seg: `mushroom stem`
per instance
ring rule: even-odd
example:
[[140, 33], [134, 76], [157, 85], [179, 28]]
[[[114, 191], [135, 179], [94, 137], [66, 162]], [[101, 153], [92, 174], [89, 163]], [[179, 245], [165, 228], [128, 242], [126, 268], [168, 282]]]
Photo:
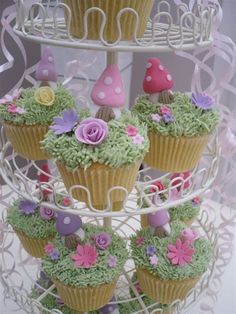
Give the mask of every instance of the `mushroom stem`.
[[156, 104], [154, 103], [158, 103], [159, 97], [160, 94], [158, 93], [154, 93], [149, 95], [149, 99], [152, 103]]
[[82, 241], [83, 241], [85, 237], [85, 233], [83, 229], [81, 228], [79, 229], [74, 233], [79, 236]]

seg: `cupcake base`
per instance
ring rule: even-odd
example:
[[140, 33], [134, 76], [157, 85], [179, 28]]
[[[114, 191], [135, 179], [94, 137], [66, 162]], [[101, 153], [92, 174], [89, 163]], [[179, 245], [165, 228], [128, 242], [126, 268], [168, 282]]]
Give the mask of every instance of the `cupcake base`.
[[6, 132], [6, 136], [11, 143], [15, 151], [20, 155], [25, 158], [32, 160], [40, 160], [49, 159], [49, 155], [41, 148], [41, 142], [48, 131], [48, 126], [40, 125], [17, 125], [4, 122], [4, 128]]
[[[76, 185], [80, 185], [87, 188], [89, 190], [91, 199], [91, 204], [95, 209], [102, 210], [108, 206], [108, 190], [113, 189], [110, 193], [111, 210], [116, 211], [121, 209], [126, 196], [125, 191], [115, 187], [122, 187], [130, 193], [133, 189], [141, 161], [131, 166], [114, 168], [97, 163], [93, 164], [87, 169], [79, 168], [73, 171], [69, 171], [64, 164], [58, 162], [57, 166], [67, 190]], [[89, 199], [87, 193], [83, 188], [75, 188], [72, 192], [73, 197], [80, 201], [85, 202], [90, 208]]]
[[[141, 215], [140, 219], [141, 227], [144, 228], [148, 227], [149, 226], [148, 223], [148, 219], [146, 214], [142, 215]], [[180, 219], [182, 221], [188, 226], [190, 226], [194, 223], [197, 218], [197, 216], [194, 217], [188, 220], [184, 220]]]
[[191, 289], [196, 285], [200, 278], [201, 277], [178, 280], [163, 280], [149, 273], [147, 270], [138, 268], [137, 271], [137, 275], [142, 291], [149, 297], [153, 300], [163, 304], [169, 304], [178, 299], [183, 300]]
[[149, 132], [148, 134], [150, 142], [150, 147], [149, 152], [145, 155], [144, 162], [150, 166], [158, 169], [162, 171], [173, 172], [180, 172], [190, 170], [194, 168], [197, 164], [200, 159], [202, 154], [210, 139], [210, 135], [201, 136], [197, 137], [177, 137], [165, 136], [157, 134], [153, 132]]
[[22, 245], [26, 252], [32, 256], [37, 258], [41, 258], [45, 256], [44, 248], [46, 244], [52, 240], [53, 240], [54, 237], [50, 237], [42, 239], [38, 238], [31, 238], [26, 235], [22, 232], [17, 230], [14, 230], [20, 241]]
[[57, 280], [53, 280], [56, 287], [59, 295], [65, 304], [72, 309], [83, 313], [86, 312], [96, 310], [102, 307], [108, 303], [111, 299], [113, 295], [116, 284], [116, 280], [108, 284], [103, 284], [96, 287], [89, 287], [81, 288], [70, 286], [65, 285], [61, 282]]

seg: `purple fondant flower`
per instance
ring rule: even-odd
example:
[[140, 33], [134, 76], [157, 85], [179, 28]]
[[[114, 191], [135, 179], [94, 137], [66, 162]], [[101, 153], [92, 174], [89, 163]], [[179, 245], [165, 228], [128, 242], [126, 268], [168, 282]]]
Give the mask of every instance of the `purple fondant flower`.
[[132, 138], [133, 142], [133, 144], [137, 145], [141, 145], [143, 143], [144, 139], [144, 137], [139, 134], [138, 134]]
[[52, 210], [52, 209], [45, 207], [40, 207], [40, 208], [39, 212], [42, 219], [45, 220], [51, 220], [55, 218], [55, 211]]
[[150, 264], [154, 266], [158, 265], [159, 261], [159, 260], [156, 254], [153, 255], [149, 257]]
[[62, 112], [62, 117], [55, 117], [53, 120], [54, 125], [50, 126], [50, 129], [53, 130], [56, 135], [67, 133], [73, 130], [74, 126], [79, 122], [79, 118], [75, 110], [71, 109], [67, 109]]
[[115, 268], [117, 264], [117, 258], [114, 256], [110, 255], [107, 262], [108, 267], [113, 268]]
[[53, 250], [55, 251], [52, 251], [49, 255], [51, 259], [51, 260], [55, 261], [59, 259], [60, 257], [60, 252], [57, 250]]
[[38, 205], [35, 203], [31, 201], [25, 200], [21, 200], [19, 204], [19, 208], [21, 212], [22, 213], [26, 215], [29, 215], [34, 214], [36, 209]]
[[106, 250], [110, 245], [112, 241], [111, 237], [108, 233], [102, 232], [100, 233], [99, 233], [93, 236], [93, 239], [97, 248], [101, 250]]
[[88, 118], [84, 120], [80, 123], [80, 125], [76, 128], [75, 132], [75, 136], [79, 142], [95, 146], [101, 144], [107, 136], [108, 134], [108, 127], [106, 122], [100, 119], [92, 118]]
[[163, 114], [163, 116], [162, 116], [165, 123], [171, 123], [175, 121], [175, 118], [172, 113], [165, 113], [167, 114]]
[[158, 114], [151, 114], [151, 119], [155, 122], [159, 123], [161, 120], [161, 116]]
[[149, 256], [153, 256], [156, 252], [156, 248], [154, 246], [150, 245], [149, 244], [146, 248], [146, 254]]
[[205, 93], [192, 93], [192, 103], [197, 107], [204, 110], [211, 110], [214, 106], [214, 99], [210, 96]]

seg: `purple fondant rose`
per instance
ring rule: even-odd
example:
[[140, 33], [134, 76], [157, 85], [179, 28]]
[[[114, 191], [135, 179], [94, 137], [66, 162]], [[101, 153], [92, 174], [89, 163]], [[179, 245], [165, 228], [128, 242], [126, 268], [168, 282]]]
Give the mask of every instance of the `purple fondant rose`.
[[41, 207], [39, 213], [40, 211], [40, 215], [43, 220], [51, 220], [55, 218], [55, 211], [52, 210], [52, 209], [44, 207]]
[[99, 233], [95, 235], [94, 235], [93, 239], [97, 248], [103, 250], [107, 249], [110, 245], [112, 241], [111, 237], [108, 233], [102, 232], [103, 233]]
[[108, 134], [108, 127], [106, 122], [100, 119], [92, 118], [88, 118], [84, 120], [83, 120], [80, 124], [76, 129], [75, 131], [75, 135], [78, 141], [87, 144], [96, 146], [97, 145], [101, 144]]

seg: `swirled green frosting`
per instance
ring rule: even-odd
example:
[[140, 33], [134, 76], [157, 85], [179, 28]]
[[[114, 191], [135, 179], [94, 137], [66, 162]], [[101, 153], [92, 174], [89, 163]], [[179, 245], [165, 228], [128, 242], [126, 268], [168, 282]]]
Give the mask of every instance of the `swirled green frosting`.
[[[108, 232], [112, 237], [112, 244], [105, 250], [96, 250], [99, 254], [97, 262], [89, 269], [75, 267], [74, 263], [71, 259], [70, 256], [74, 251], [65, 247], [62, 239], [57, 235], [54, 245], [56, 249], [60, 252], [60, 258], [56, 261], [52, 261], [49, 257], [43, 258], [42, 267], [45, 273], [51, 278], [55, 280], [58, 280], [66, 285], [74, 286], [78, 287], [97, 286], [105, 283], [109, 283], [115, 280], [119, 274], [124, 264], [128, 257], [128, 252], [125, 243], [122, 238], [115, 234], [111, 230], [89, 224], [84, 224], [82, 227], [85, 232], [85, 237], [83, 244], [90, 242], [91, 244], [91, 237], [99, 232]], [[117, 261], [115, 268], [109, 268], [107, 265], [108, 257], [112, 255], [116, 257]]]
[[23, 108], [26, 112], [23, 114], [18, 114], [8, 113], [6, 105], [0, 105], [0, 120], [12, 123], [19, 125], [32, 125], [36, 124], [45, 125], [51, 124], [54, 117], [60, 114], [64, 109], [69, 108], [75, 108], [75, 101], [72, 96], [62, 85], [58, 85], [57, 89], [55, 91], [55, 100], [52, 106], [47, 106], [41, 105], [35, 100], [34, 96], [36, 88], [29, 88], [22, 91], [21, 99], [20, 98], [14, 102], [18, 107]]
[[8, 210], [7, 213], [7, 223], [8, 223], [15, 229], [22, 232], [26, 235], [32, 238], [44, 238], [53, 237], [56, 233], [55, 224], [55, 220], [43, 220], [39, 214], [39, 206], [36, 210], [34, 214], [28, 215], [22, 214], [19, 208], [20, 199], [17, 199]]
[[[182, 266], [176, 266], [172, 265], [167, 257], [167, 246], [170, 244], [175, 244], [177, 238], [180, 238], [181, 231], [186, 228], [185, 224], [179, 221], [174, 221], [176, 222], [171, 223], [171, 233], [168, 237], [162, 238], [155, 237], [152, 233], [151, 228], [146, 228], [138, 231], [137, 235], [131, 237], [131, 242], [132, 256], [134, 260], [136, 267], [145, 269], [155, 276], [156, 276], [163, 280], [181, 280], [189, 278], [195, 278], [202, 275], [206, 271], [213, 256], [213, 251], [210, 243], [205, 237], [201, 237], [195, 241], [193, 245], [195, 252], [193, 255], [192, 262], [186, 265]], [[157, 266], [154, 266], [150, 264], [149, 258], [146, 253], [146, 247], [149, 245], [153, 245], [157, 251], [156, 255], [158, 256], [159, 262]], [[141, 236], [145, 239], [144, 243], [141, 247], [136, 245], [136, 238]]]
[[219, 121], [219, 114], [217, 110], [203, 110], [193, 105], [189, 96], [182, 93], [178, 92], [174, 94], [175, 98], [174, 103], [168, 105], [175, 119], [175, 121], [171, 123], [166, 123], [162, 120], [159, 122], [152, 121], [151, 114], [160, 114], [160, 109], [163, 104], [158, 103], [154, 104], [149, 100], [149, 96], [147, 95], [140, 96], [136, 101], [136, 103], [132, 109], [133, 113], [137, 115], [141, 122], [143, 122], [148, 126], [148, 130], [152, 131], [165, 136], [169, 136], [180, 137], [180, 136], [191, 137], [205, 135], [212, 133], [216, 127]]
[[[149, 141], [147, 135], [147, 128], [143, 124], [139, 122], [138, 118], [133, 116], [128, 111], [124, 111], [120, 119], [116, 120], [112, 120], [108, 123], [109, 131], [108, 137], [106, 139], [103, 143], [97, 146], [93, 146], [81, 143], [78, 141], [73, 133], [69, 133], [57, 136], [50, 130], [47, 134], [42, 144], [45, 150], [54, 158], [58, 161], [62, 161], [71, 171], [78, 167], [87, 168], [93, 163], [98, 163], [107, 165], [111, 167], [128, 166], [142, 159], [148, 150], [149, 146]], [[129, 124], [136, 127], [140, 135], [144, 137], [143, 143], [138, 145], [134, 144], [131, 137], [128, 136], [125, 131]], [[83, 118], [85, 118], [84, 111], [83, 114]]]

